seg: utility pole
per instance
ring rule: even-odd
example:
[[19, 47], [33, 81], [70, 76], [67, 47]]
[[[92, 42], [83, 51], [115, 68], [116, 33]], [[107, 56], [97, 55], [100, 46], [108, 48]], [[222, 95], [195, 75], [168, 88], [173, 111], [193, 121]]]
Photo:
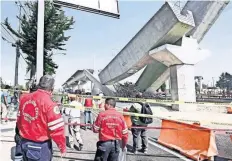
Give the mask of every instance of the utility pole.
[[[16, 87], [18, 84], [18, 71], [19, 61], [20, 55], [19, 46], [16, 42], [16, 54], [15, 69], [15, 75], [14, 86]], [[22, 7], [20, 4], [19, 9], [19, 17], [20, 18], [21, 18], [21, 7]], [[20, 33], [21, 23], [19, 18], [19, 20], [19, 31]]]
[[38, 0], [38, 13], [37, 30], [37, 51], [36, 68], [36, 80], [38, 84], [39, 79], [43, 76], [44, 66], [44, 20], [45, 4], [45, 0]]

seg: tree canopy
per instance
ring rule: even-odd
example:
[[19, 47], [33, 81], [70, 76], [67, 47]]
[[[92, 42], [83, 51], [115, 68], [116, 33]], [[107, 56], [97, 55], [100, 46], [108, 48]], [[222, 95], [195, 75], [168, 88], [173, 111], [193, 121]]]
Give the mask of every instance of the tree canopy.
[[[65, 51], [65, 42], [69, 40], [70, 36], [65, 36], [64, 32], [68, 30], [73, 29], [71, 27], [74, 23], [73, 17], [69, 17], [65, 16], [65, 12], [59, 7], [55, 7], [51, 1], [45, 1], [45, 7], [44, 30], [44, 74], [46, 73], [51, 74], [55, 74], [58, 65], [53, 61], [52, 57], [56, 52], [61, 51]], [[27, 67], [27, 72], [31, 71], [30, 78], [35, 74], [36, 68], [36, 63], [37, 35], [38, 3], [35, 1], [29, 1], [25, 2], [25, 6], [29, 11], [29, 13], [25, 14], [21, 17], [16, 16], [20, 21], [21, 29], [20, 31], [13, 29], [7, 18], [5, 19], [4, 24], [10, 32], [18, 38], [18, 40], [16, 43], [24, 54], [26, 55]]]
[[227, 72], [223, 72], [220, 76], [218, 81], [216, 83], [216, 87], [218, 87], [222, 89], [226, 89], [228, 91], [232, 89], [232, 76], [231, 74]]

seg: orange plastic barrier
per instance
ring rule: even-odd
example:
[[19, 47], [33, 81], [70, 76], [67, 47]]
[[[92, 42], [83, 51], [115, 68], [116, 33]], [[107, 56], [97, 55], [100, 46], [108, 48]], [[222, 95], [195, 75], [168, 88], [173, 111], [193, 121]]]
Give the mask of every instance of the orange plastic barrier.
[[172, 149], [175, 149], [179, 151], [184, 155], [194, 160], [200, 160], [209, 159], [212, 157], [217, 155], [218, 153], [215, 140], [215, 134], [210, 130], [206, 128], [201, 128], [205, 130], [200, 130], [198, 125], [192, 125], [175, 121], [166, 120], [162, 120], [162, 128], [166, 128], [170, 127], [175, 128], [181, 130], [175, 130], [161, 129], [160, 135], [158, 139], [158, 142]]
[[227, 113], [232, 114], [232, 107], [227, 107]]

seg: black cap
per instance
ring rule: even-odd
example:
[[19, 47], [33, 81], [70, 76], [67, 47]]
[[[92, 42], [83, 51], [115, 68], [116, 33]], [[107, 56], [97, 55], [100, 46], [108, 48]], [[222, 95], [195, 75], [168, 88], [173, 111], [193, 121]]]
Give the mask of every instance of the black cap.
[[54, 87], [55, 79], [50, 75], [45, 75], [41, 77], [38, 85], [38, 88], [46, 90], [48, 90], [48, 91], [53, 89]]

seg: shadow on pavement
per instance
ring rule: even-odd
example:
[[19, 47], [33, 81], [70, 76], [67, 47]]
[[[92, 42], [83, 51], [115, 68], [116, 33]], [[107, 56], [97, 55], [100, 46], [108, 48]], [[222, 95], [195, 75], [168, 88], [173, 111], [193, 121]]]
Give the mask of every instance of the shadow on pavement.
[[[66, 157], [62, 157], [65, 159], [71, 159], [68, 161], [78, 161], [76, 160], [83, 161], [94, 161], [91, 159], [84, 159], [78, 158]], [[57, 156], [53, 155], [54, 158], [60, 158], [60, 156]]]
[[230, 159], [219, 157], [216, 156], [214, 159], [214, 161], [232, 161], [232, 159]]
[[2, 142], [14, 142], [16, 141], [6, 140], [0, 140]]
[[[70, 154], [95, 154], [95, 151], [68, 151], [65, 153]], [[58, 153], [61, 151], [54, 150], [54, 152], [58, 152]]]
[[7, 128], [5, 129], [1, 129], [2, 134], [4, 132], [14, 131], [13, 130], [15, 129], [13, 128]]
[[[140, 153], [136, 155], [141, 156], [147, 157], [162, 158], [180, 158], [173, 155], [169, 155], [163, 154], [164, 155], [158, 154], [153, 155], [155, 154], [146, 154]], [[131, 145], [127, 144], [127, 151], [130, 152], [126, 154], [128, 155], [135, 156], [135, 154], [133, 152], [133, 147]], [[138, 152], [141, 152], [139, 149]]]

